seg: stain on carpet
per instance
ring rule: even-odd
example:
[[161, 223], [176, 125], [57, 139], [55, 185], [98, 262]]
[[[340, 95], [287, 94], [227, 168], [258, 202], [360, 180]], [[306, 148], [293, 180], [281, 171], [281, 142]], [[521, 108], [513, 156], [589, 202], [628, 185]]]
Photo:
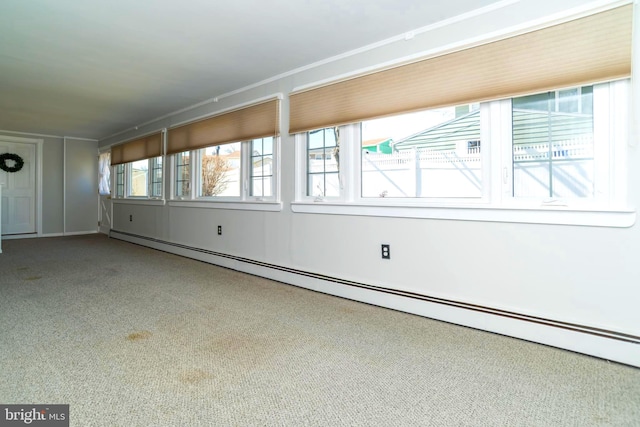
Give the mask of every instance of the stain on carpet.
[[33, 281], [38, 280], [42, 278], [42, 276], [30, 276], [26, 278], [23, 280], [29, 281]]
[[196, 384], [211, 377], [211, 374], [207, 372], [200, 369], [193, 369], [182, 372], [179, 376], [179, 381], [186, 384]]
[[130, 334], [126, 337], [126, 340], [131, 341], [138, 341], [147, 339], [151, 337], [152, 333], [151, 332], [146, 330], [141, 330], [143, 331], [134, 332]]

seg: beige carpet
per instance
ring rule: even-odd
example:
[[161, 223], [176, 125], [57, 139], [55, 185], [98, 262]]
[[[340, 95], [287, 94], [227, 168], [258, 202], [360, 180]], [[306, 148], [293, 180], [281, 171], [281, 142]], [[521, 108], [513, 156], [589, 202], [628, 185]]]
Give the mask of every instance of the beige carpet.
[[3, 241], [3, 252], [0, 256], [0, 403], [70, 403], [72, 426], [568, 426], [640, 426], [640, 369], [506, 337], [328, 296], [96, 235]]

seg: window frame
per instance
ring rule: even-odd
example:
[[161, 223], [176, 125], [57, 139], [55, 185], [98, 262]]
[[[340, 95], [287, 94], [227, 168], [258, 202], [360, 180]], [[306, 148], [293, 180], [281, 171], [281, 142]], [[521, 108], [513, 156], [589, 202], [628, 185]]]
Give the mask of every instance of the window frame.
[[[275, 170], [276, 164], [276, 158], [275, 154], [276, 146], [276, 137], [261, 137], [263, 138], [256, 138], [248, 142], [247, 147], [248, 151], [247, 160], [248, 182], [248, 187], [247, 196], [255, 198], [258, 201], [274, 199], [275, 195], [275, 186], [276, 174]], [[254, 175], [254, 159], [259, 158], [262, 163], [263, 173], [258, 176]], [[264, 160], [270, 156], [271, 160], [271, 175], [264, 175]], [[254, 181], [259, 177], [262, 183], [261, 188], [262, 195], [254, 195]], [[260, 139], [262, 146], [262, 153], [254, 156], [253, 148], [253, 144]], [[265, 138], [271, 138], [271, 154], [265, 154], [264, 152]], [[269, 192], [270, 196], [264, 196], [265, 188], [264, 182], [265, 178], [270, 178]]]
[[[609, 147], [597, 147], [601, 151], [594, 181], [597, 188], [606, 187], [605, 195], [588, 200], [570, 199], [560, 201], [522, 200], [513, 197], [511, 176], [512, 170], [511, 98], [480, 103], [481, 118], [482, 196], [477, 198], [361, 198], [361, 183], [360, 144], [346, 138], [347, 134], [357, 135], [359, 124], [342, 126], [343, 134], [340, 150], [340, 180], [342, 192], [338, 198], [314, 198], [306, 195], [307, 175], [306, 167], [307, 151], [306, 133], [295, 134], [296, 160], [296, 192], [291, 207], [294, 212], [309, 213], [441, 219], [505, 222], [621, 227], [629, 227], [635, 223], [636, 211], [627, 206], [627, 157], [626, 152], [629, 114], [630, 85], [629, 78], [594, 84], [594, 142], [599, 137], [595, 134], [604, 135], [610, 140]], [[558, 93], [576, 86], [554, 89]], [[602, 179], [604, 168], [609, 179]], [[505, 177], [505, 170], [510, 171]]]
[[250, 196], [251, 145], [253, 140], [239, 142], [241, 155], [240, 166], [240, 196], [202, 196], [198, 195], [201, 183], [201, 151], [209, 147], [189, 151], [190, 155], [189, 169], [190, 173], [190, 194], [184, 197], [176, 196], [175, 190], [177, 185], [176, 159], [181, 153], [170, 154], [171, 174], [170, 178], [171, 197], [167, 202], [170, 206], [248, 210], [273, 211], [282, 211], [282, 205], [279, 189], [280, 185], [280, 137], [273, 136], [272, 155], [273, 160], [271, 186], [271, 196]]
[[[145, 159], [148, 163], [146, 186], [147, 190], [147, 195], [139, 196], [135, 196], [131, 195], [131, 182], [132, 162], [124, 163], [112, 166], [113, 185], [112, 198], [114, 203], [152, 204], [164, 204], [164, 188], [165, 178], [164, 156], [157, 156], [151, 158]], [[154, 183], [152, 175], [153, 169], [152, 169], [158, 158], [162, 158], [162, 163], [160, 168], [161, 174], [161, 194], [157, 195], [153, 193], [153, 185]], [[118, 195], [118, 185], [122, 189], [123, 193]]]

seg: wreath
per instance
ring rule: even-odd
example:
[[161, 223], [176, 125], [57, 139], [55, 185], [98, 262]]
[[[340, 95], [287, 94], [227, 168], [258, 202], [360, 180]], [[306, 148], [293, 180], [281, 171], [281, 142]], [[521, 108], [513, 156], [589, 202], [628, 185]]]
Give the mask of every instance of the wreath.
[[[3, 171], [12, 173], [20, 171], [23, 167], [24, 161], [19, 155], [15, 154], [7, 153], [3, 153], [5, 154], [0, 154], [0, 167]], [[7, 165], [7, 160], [10, 160], [14, 162], [14, 165], [12, 166]]]

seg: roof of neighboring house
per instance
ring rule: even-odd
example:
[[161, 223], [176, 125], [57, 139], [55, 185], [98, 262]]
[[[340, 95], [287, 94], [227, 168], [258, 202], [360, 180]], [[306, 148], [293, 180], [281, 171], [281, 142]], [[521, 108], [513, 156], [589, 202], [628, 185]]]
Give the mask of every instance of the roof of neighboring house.
[[226, 159], [230, 160], [233, 159], [240, 159], [241, 157], [241, 151], [239, 150], [229, 153], [225, 154], [219, 154], [220, 157]]
[[458, 141], [465, 140], [480, 140], [480, 129], [479, 110], [475, 110], [470, 113], [460, 116], [446, 122], [437, 125], [400, 140], [393, 144], [394, 149], [399, 150], [415, 147], [422, 147], [427, 146], [435, 150], [440, 149], [448, 149]]
[[362, 147], [366, 147], [377, 146], [383, 143], [388, 141], [392, 142], [392, 138], [386, 137], [388, 138], [378, 138], [362, 141]]

